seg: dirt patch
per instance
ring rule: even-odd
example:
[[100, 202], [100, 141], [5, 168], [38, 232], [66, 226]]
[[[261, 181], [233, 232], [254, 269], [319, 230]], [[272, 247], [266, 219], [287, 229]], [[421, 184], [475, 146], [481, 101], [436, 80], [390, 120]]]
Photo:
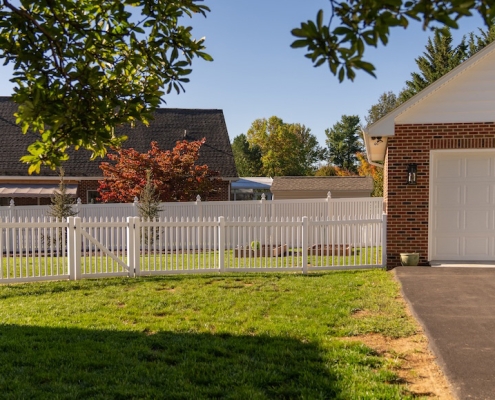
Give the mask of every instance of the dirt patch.
[[[361, 342], [373, 350], [379, 355], [389, 360], [391, 367], [407, 387], [411, 394], [420, 397], [425, 397], [433, 399], [448, 400], [455, 400], [449, 383], [436, 361], [436, 358], [430, 350], [428, 344], [428, 340], [418, 322], [416, 325], [417, 333], [411, 337], [393, 339], [377, 334], [371, 334], [359, 336], [343, 338], [343, 340]], [[368, 316], [370, 313], [365, 310], [354, 310], [354, 317], [361, 318]], [[410, 317], [414, 318], [403, 298], [400, 297], [396, 299], [403, 303]]]
[[408, 390], [414, 395], [427, 397], [432, 399], [451, 400], [455, 399], [451, 392], [449, 384], [436, 362], [435, 356], [429, 351], [427, 338], [421, 333], [405, 338], [391, 339], [378, 334], [374, 334], [345, 338], [342, 340], [355, 341], [359, 341], [375, 351], [379, 355], [390, 361], [391, 367], [406, 385]]

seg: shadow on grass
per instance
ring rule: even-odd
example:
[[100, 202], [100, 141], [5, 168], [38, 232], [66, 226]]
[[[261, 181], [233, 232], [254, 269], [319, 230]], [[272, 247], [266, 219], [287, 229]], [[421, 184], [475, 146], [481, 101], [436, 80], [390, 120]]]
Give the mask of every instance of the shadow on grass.
[[186, 399], [217, 398], [253, 399], [262, 398], [340, 398], [336, 378], [326, 364], [317, 345], [288, 338], [261, 336], [243, 336], [157, 332], [126, 332], [120, 331], [31, 327], [12, 325], [0, 325], [0, 392], [3, 398], [104, 398], [112, 399], [147, 398]]

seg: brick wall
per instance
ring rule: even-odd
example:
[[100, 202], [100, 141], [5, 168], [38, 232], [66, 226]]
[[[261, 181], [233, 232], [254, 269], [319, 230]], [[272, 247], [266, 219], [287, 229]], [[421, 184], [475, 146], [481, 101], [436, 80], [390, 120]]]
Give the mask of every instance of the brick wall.
[[[388, 216], [387, 251], [387, 267], [392, 268], [400, 265], [400, 253], [416, 251], [420, 253], [420, 265], [428, 265], [428, 218], [429, 196], [429, 170], [430, 150], [449, 149], [468, 149], [495, 148], [495, 123], [462, 123], [450, 124], [412, 124], [396, 125], [394, 137], [389, 138], [385, 164], [384, 187], [384, 199]], [[415, 162], [418, 166], [417, 185], [407, 185], [407, 165]]]
[[[25, 206], [38, 205], [38, 198], [34, 198], [24, 197], [22, 198], [13, 198], [15, 206]], [[51, 200], [49, 197], [39, 198], [39, 205], [49, 205], [51, 204]], [[9, 205], [10, 203], [10, 198], [4, 198], [2, 201], [3, 205]]]
[[87, 204], [88, 201], [87, 196], [87, 191], [90, 190], [96, 190], [99, 186], [99, 184], [97, 180], [90, 180], [84, 181], [84, 180], [79, 182], [77, 192], [76, 198], [80, 198], [82, 202], [82, 204]]
[[211, 194], [207, 199], [203, 199], [201, 200], [214, 201], [229, 201], [229, 182], [227, 181], [217, 180], [214, 184], [215, 189], [215, 193]]
[[[229, 182], [220, 180], [215, 182], [214, 189], [215, 187], [215, 192], [206, 199], [201, 199], [204, 201], [229, 201]], [[77, 193], [77, 197], [81, 198], [83, 204], [87, 204], [87, 190], [97, 190], [99, 185], [98, 181], [94, 180], [95, 181], [83, 181], [79, 182]]]

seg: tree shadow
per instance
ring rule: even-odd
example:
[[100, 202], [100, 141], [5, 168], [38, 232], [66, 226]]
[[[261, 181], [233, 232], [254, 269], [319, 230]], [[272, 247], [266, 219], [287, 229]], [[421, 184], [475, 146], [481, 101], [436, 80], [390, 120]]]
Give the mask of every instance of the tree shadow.
[[117, 399], [149, 398], [184, 399], [219, 398], [236, 399], [279, 398], [340, 398], [336, 375], [332, 372], [316, 344], [302, 342], [292, 338], [261, 336], [235, 336], [227, 334], [207, 334], [164, 332], [141, 332], [41, 327], [10, 325], [0, 325], [0, 392], [3, 398], [74, 398]]

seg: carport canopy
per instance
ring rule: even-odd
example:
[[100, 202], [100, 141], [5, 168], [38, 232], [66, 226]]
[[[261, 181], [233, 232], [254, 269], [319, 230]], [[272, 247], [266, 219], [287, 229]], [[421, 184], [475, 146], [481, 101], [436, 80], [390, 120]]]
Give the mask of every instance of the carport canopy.
[[[19, 198], [23, 197], [24, 198], [51, 197], [59, 188], [59, 184], [0, 184], [0, 197]], [[75, 197], [77, 192], [77, 184], [66, 184], [66, 192], [67, 194]]]

